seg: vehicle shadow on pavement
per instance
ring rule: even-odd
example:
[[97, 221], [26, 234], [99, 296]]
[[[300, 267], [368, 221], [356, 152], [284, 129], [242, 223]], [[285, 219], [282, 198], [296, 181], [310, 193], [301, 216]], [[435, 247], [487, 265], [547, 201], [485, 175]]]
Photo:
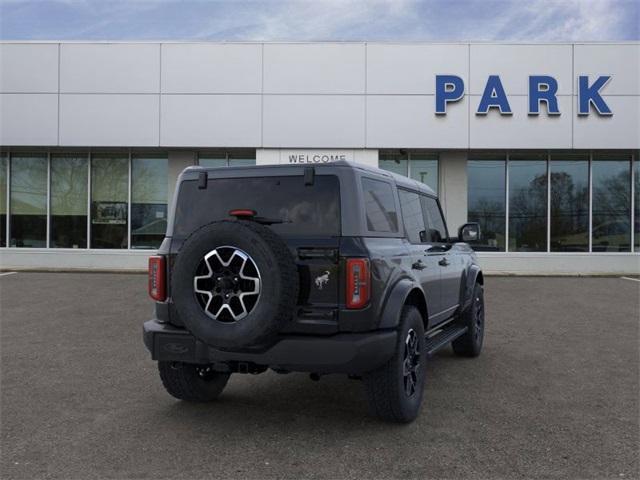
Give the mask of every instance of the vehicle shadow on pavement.
[[[403, 425], [396, 425], [383, 422], [370, 415], [363, 382], [357, 379], [350, 379], [343, 375], [330, 375], [322, 376], [319, 382], [310, 380], [308, 374], [296, 373], [281, 375], [271, 372], [258, 375], [233, 375], [221, 397], [212, 403], [192, 403], [169, 400], [171, 403], [164, 408], [165, 419], [169, 424], [176, 420], [182, 425], [191, 420], [200, 425], [204, 422], [213, 426], [218, 425], [221, 420], [235, 425], [241, 429], [245, 426], [268, 425], [284, 421], [294, 424], [298, 423], [304, 426], [309, 420], [321, 421], [326, 428], [341, 430], [351, 430], [355, 428], [403, 428]], [[431, 389], [437, 389], [438, 377], [445, 376], [448, 365], [457, 362], [466, 362], [450, 352], [442, 352], [430, 359], [426, 368], [429, 380], [433, 380], [434, 384], [427, 383], [425, 390], [425, 399]], [[429, 405], [430, 414], [437, 414], [437, 405]]]

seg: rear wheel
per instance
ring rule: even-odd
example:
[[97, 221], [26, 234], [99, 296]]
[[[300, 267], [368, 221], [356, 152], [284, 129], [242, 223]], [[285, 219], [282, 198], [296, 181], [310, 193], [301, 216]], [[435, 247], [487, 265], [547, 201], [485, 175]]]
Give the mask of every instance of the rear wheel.
[[403, 423], [410, 422], [417, 417], [422, 401], [425, 381], [424, 334], [423, 319], [418, 309], [408, 304], [402, 311], [396, 350], [392, 358], [382, 367], [363, 376], [371, 411], [376, 416], [384, 420]]
[[452, 346], [454, 351], [457, 355], [469, 357], [477, 357], [481, 352], [483, 343], [484, 331], [484, 304], [483, 289], [482, 285], [476, 283], [474, 287], [472, 303], [466, 311], [461, 316], [461, 325], [468, 328], [467, 332], [452, 342]]
[[209, 365], [199, 365], [180, 362], [175, 362], [159, 361], [158, 365], [160, 376], [163, 384], [168, 393], [177, 399], [193, 402], [209, 402], [215, 400], [222, 392], [225, 387], [230, 376], [230, 373], [224, 373], [213, 371]]

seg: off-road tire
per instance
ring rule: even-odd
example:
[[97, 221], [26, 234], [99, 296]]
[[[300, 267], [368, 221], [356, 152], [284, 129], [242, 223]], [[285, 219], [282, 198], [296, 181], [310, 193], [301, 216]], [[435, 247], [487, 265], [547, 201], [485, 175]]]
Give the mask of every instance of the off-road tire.
[[190, 402], [209, 402], [218, 398], [227, 384], [230, 374], [207, 370], [207, 365], [197, 365], [179, 362], [159, 361], [158, 366], [161, 380], [165, 388], [169, 394], [178, 399]]
[[[293, 316], [298, 297], [299, 285], [299, 275], [293, 256], [283, 239], [266, 226], [250, 221], [225, 221], [212, 222], [193, 232], [182, 245], [172, 270], [171, 287], [171, 296], [180, 318], [192, 334], [209, 345], [229, 350], [268, 345], [275, 341], [277, 334]], [[234, 322], [221, 322], [207, 315], [196, 299], [193, 283], [198, 266], [208, 252], [223, 245], [239, 249], [249, 255], [258, 268], [261, 279], [261, 292], [256, 304], [246, 316]]]
[[[389, 361], [377, 370], [367, 373], [363, 377], [370, 409], [372, 414], [383, 420], [392, 422], [405, 423], [413, 421], [418, 415], [422, 401], [426, 375], [425, 364], [426, 358], [423, 320], [418, 308], [407, 304], [402, 310], [395, 353]], [[406, 356], [405, 348], [410, 332], [413, 332], [416, 338], [419, 355], [419, 362], [417, 366], [415, 387], [413, 395], [407, 395], [404, 371]]]
[[483, 287], [477, 282], [474, 287], [473, 295], [471, 304], [461, 315], [460, 324], [468, 328], [467, 332], [452, 342], [452, 347], [455, 353], [460, 356], [471, 357], [476, 357], [480, 355], [482, 349], [484, 333], [484, 304]]

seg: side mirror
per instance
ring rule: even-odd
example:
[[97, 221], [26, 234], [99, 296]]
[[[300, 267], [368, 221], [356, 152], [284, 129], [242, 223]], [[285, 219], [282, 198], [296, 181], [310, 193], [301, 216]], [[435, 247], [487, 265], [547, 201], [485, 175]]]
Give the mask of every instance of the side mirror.
[[458, 240], [462, 242], [476, 242], [481, 240], [481, 231], [479, 223], [467, 223], [459, 228], [458, 233]]

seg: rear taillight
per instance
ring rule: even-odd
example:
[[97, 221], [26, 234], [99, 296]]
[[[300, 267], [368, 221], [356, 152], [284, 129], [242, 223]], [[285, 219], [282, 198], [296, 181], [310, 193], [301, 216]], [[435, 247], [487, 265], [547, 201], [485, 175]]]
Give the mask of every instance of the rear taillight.
[[166, 281], [165, 256], [152, 256], [149, 258], [148, 269], [148, 291], [151, 298], [156, 301], [161, 302], [165, 301], [166, 297]]
[[351, 258], [346, 260], [346, 306], [350, 309], [357, 309], [362, 308], [368, 304], [370, 296], [370, 277], [369, 260], [362, 258]]

